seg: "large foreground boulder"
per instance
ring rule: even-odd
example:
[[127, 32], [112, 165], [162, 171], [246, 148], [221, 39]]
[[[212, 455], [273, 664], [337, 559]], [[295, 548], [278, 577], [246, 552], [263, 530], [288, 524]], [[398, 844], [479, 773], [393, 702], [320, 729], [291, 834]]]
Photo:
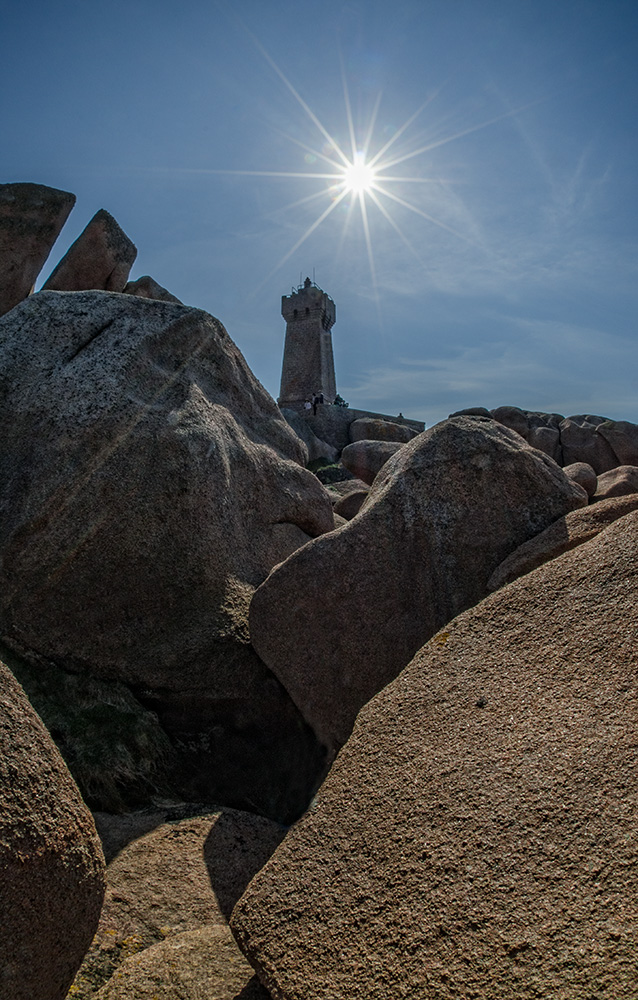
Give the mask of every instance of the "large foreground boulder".
[[345, 743], [360, 707], [399, 673], [423, 643], [447, 621], [485, 596], [490, 575], [509, 553], [564, 514], [587, 503], [585, 491], [566, 477], [553, 461], [530, 447], [514, 432], [491, 420], [460, 416], [441, 423], [401, 447], [377, 477], [362, 511], [346, 526], [324, 538], [314, 540], [276, 569], [255, 593], [250, 610], [251, 638], [260, 656], [277, 675], [321, 738], [332, 747]]
[[104, 893], [104, 862], [93, 820], [51, 739], [11, 672], [0, 662], [0, 928], [0, 996], [12, 1000], [63, 1000], [96, 928]]
[[104, 676], [133, 684], [182, 690], [196, 671], [210, 671], [213, 661], [226, 674], [236, 646], [247, 645], [243, 612], [253, 591], [273, 566], [311, 536], [332, 529], [332, 509], [323, 487], [302, 467], [303, 449], [219, 322], [201, 311], [167, 302], [97, 292], [42, 293], [29, 299], [0, 322], [0, 627], [13, 643]]
[[[306, 452], [219, 322], [201, 311], [173, 303], [104, 292], [40, 292], [0, 320], [0, 633], [10, 647], [37, 665], [48, 660], [70, 671], [129, 685], [189, 756], [183, 782], [210, 779], [208, 787], [182, 787], [183, 796], [266, 808], [254, 786], [281, 764], [284, 788], [303, 787], [314, 766], [315, 745], [288, 696], [250, 648], [246, 613], [254, 589], [274, 566], [311, 537], [333, 528], [332, 505], [322, 485], [303, 466]], [[252, 768], [257, 776], [248, 789], [240, 784]], [[271, 788], [265, 794], [273, 806], [279, 792]]]
[[634, 900], [638, 891], [636, 790], [638, 783], [635, 634], [638, 627], [638, 511], [619, 520], [589, 542], [521, 578], [454, 620], [421, 650], [407, 669], [365, 708], [313, 805], [251, 884], [235, 909], [230, 924], [243, 950], [277, 1000], [388, 1000], [459, 1000], [537, 1000], [556, 996], [564, 1000], [632, 1000], [636, 995], [638, 924]]

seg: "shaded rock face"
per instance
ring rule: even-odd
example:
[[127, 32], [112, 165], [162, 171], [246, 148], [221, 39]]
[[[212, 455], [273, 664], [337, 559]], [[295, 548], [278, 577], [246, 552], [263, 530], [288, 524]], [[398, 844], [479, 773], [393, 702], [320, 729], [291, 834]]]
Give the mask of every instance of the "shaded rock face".
[[597, 486], [597, 477], [595, 471], [589, 464], [582, 462], [578, 462], [565, 466], [563, 470], [568, 477], [582, 486], [590, 498], [595, 493]]
[[355, 996], [375, 1000], [450, 1000], [464, 996], [531, 1000], [550, 995], [572, 1000], [588, 997], [632, 999], [635, 995], [637, 945], [635, 844], [638, 828], [634, 799], [638, 779], [635, 743], [638, 714], [635, 687], [636, 584], [638, 580], [638, 515], [637, 511], [615, 522], [596, 538], [513, 583], [454, 620], [420, 651], [408, 668], [361, 712], [352, 736], [337, 759], [314, 804], [248, 888], [230, 918], [236, 938], [265, 985], [280, 1000], [343, 1000]]
[[320, 483], [300, 466], [303, 451], [221, 325], [203, 312], [168, 303], [88, 292], [67, 294], [38, 293], [5, 318], [0, 329], [1, 378], [0, 538], [3, 560], [0, 623], [13, 642], [112, 679], [153, 687], [184, 689], [184, 667], [208, 672], [216, 642], [223, 648], [221, 671], [233, 644], [247, 645], [243, 615], [253, 589], [274, 565], [310, 537], [332, 528], [331, 506]]
[[591, 415], [577, 415], [561, 421], [560, 430], [563, 454], [563, 464], [568, 465], [577, 462], [585, 462], [592, 466], [597, 475], [616, 467], [619, 463], [613, 448], [603, 436], [597, 432], [598, 425], [605, 423], [605, 418]]
[[362, 511], [345, 528], [312, 542], [275, 569], [256, 592], [250, 610], [251, 637], [257, 651], [282, 682], [322, 740], [334, 748], [346, 741], [358, 710], [372, 695], [396, 676], [423, 643], [447, 621], [486, 595], [488, 578], [506, 555], [564, 514], [587, 503], [587, 495], [548, 458], [524, 444], [518, 435], [493, 421], [463, 417], [441, 423], [402, 447], [378, 476]]
[[[172, 303], [99, 292], [41, 292], [17, 307], [0, 322], [0, 552], [0, 629], [9, 646], [26, 656], [50, 659], [66, 669], [129, 685], [145, 706], [156, 712], [173, 741], [182, 740], [186, 762], [198, 763], [203, 787], [190, 789], [197, 799], [236, 784], [237, 770], [224, 772], [209, 739], [225, 751], [229, 767], [251, 755], [258, 780], [277, 757], [294, 769], [298, 760], [313, 770], [320, 752], [287, 695], [249, 647], [247, 608], [254, 589], [273, 567], [312, 536], [333, 529], [332, 505], [320, 483], [302, 467], [305, 451], [218, 321], [203, 312]], [[307, 772], [283, 780], [303, 787]], [[253, 792], [239, 789], [240, 806]], [[267, 792], [274, 802], [282, 789]]]
[[370, 486], [379, 472], [388, 460], [403, 446], [399, 443], [392, 441], [359, 440], [346, 446], [342, 451], [340, 460], [342, 465], [356, 477], [361, 479]]
[[8, 311], [28, 296], [76, 200], [73, 194], [41, 185], [29, 183], [0, 184], [0, 315]]
[[93, 820], [50, 737], [12, 674], [0, 663], [0, 868], [2, 885], [0, 895], [0, 996], [17, 1000], [63, 1000], [97, 926], [104, 890], [104, 863]]
[[68, 291], [79, 291], [93, 289], [122, 292], [126, 286], [130, 269], [137, 255], [137, 249], [112, 216], [102, 208], [96, 213], [56, 267], [43, 286], [43, 290]]
[[[96, 934], [74, 982], [72, 996], [78, 1000], [87, 1000], [108, 983], [121, 985], [119, 972], [130, 958], [168, 938], [173, 939], [206, 925], [224, 927], [233, 907], [254, 875], [268, 859], [284, 836], [284, 828], [264, 818], [231, 809], [225, 809], [211, 814], [184, 818], [173, 822], [165, 822], [122, 847], [108, 866], [106, 895]], [[101, 825], [130, 827], [135, 820], [154, 819], [151, 813], [140, 813], [127, 817], [97, 817]], [[158, 971], [163, 980], [166, 970]]]
[[339, 499], [334, 506], [334, 513], [350, 521], [360, 510], [363, 504], [367, 500], [369, 490], [354, 490]]
[[388, 441], [406, 443], [416, 436], [416, 432], [406, 425], [380, 419], [366, 418], [360, 418], [353, 421], [349, 427], [350, 442], [362, 440]]

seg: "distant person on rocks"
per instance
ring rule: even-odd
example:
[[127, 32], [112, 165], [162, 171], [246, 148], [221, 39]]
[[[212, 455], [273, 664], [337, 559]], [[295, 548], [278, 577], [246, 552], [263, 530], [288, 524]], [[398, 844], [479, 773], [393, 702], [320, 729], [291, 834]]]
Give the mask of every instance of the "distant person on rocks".
[[319, 397], [316, 391], [313, 395], [312, 403], [313, 415], [316, 415], [317, 410], [317, 406], [319, 402]]
[[304, 404], [304, 407], [305, 411], [310, 411], [313, 407], [313, 405], [310, 400], [307, 399]]

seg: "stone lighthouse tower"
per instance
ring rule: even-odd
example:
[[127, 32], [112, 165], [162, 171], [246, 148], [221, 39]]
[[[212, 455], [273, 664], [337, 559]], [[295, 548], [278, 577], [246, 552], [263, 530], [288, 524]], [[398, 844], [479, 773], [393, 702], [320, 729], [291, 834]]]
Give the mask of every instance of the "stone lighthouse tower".
[[336, 311], [334, 301], [307, 277], [303, 284], [289, 295], [282, 297], [282, 315], [287, 322], [279, 402], [280, 406], [302, 404], [306, 400], [311, 400], [315, 393], [323, 393], [326, 402], [332, 403], [336, 395], [336, 387], [331, 330], [336, 318]]

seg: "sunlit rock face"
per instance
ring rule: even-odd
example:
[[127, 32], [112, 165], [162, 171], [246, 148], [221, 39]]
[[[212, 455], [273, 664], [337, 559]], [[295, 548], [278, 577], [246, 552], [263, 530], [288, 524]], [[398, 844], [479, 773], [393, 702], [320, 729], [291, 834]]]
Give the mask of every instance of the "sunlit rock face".
[[615, 522], [595, 538], [511, 584], [453, 620], [419, 651], [405, 671], [360, 712], [353, 732], [310, 809], [252, 881], [232, 913], [231, 926], [239, 944], [273, 997], [313, 1000], [356, 998], [391, 1000], [510, 1000], [628, 998], [635, 996], [637, 936], [635, 843], [638, 832], [635, 808], [637, 701], [635, 696], [638, 556], [638, 511]]

